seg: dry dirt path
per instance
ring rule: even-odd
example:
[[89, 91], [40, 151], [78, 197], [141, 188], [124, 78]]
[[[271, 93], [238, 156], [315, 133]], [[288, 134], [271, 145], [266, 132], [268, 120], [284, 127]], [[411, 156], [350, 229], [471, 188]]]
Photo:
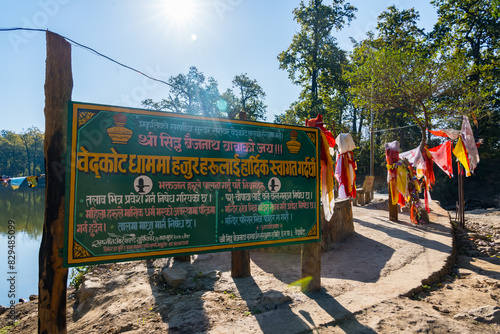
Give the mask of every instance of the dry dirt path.
[[[475, 252], [464, 246], [453, 267], [453, 236], [448, 214], [436, 205], [432, 206], [431, 224], [415, 226], [410, 223], [407, 214], [399, 214], [400, 221], [396, 223], [388, 221], [388, 212], [381, 209], [384, 198], [379, 196], [371, 205], [353, 208], [356, 233], [322, 256], [322, 291], [305, 295], [297, 287], [288, 285], [300, 278], [300, 256], [295, 254], [251, 252], [251, 277], [233, 280], [230, 276], [230, 253], [218, 253], [193, 256], [190, 263], [175, 262], [170, 258], [99, 266], [86, 276], [86, 280], [77, 295], [74, 290], [68, 290], [68, 333], [337, 333], [500, 333], [499, 289], [500, 285], [500, 259]], [[18, 325], [6, 329], [6, 314], [0, 316], [0, 333], [36, 333], [37, 325], [36, 300], [17, 305]], [[187, 280], [176, 289], [166, 286], [160, 271], [166, 267], [176, 267], [188, 271]], [[500, 227], [499, 216], [493, 215], [487, 225]]]

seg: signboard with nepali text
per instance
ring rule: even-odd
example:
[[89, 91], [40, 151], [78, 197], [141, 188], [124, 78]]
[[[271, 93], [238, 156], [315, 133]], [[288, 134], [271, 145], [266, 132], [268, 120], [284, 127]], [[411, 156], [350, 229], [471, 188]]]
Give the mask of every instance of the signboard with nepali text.
[[64, 265], [68, 267], [102, 263], [281, 245], [320, 241], [319, 199], [319, 159], [320, 137], [317, 128], [293, 126], [238, 120], [210, 118], [173, 113], [71, 102], [68, 111], [68, 133], [66, 189], [66, 223], [64, 252]]

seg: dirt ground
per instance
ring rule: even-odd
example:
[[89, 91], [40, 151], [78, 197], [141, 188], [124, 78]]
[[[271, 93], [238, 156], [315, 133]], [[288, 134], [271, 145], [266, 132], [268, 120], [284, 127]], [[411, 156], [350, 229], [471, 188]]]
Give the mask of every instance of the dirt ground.
[[[280, 264], [278, 268], [262, 266], [258, 259], [267, 254], [252, 252], [252, 278], [243, 279], [239, 284], [230, 278], [230, 254], [226, 252], [192, 256], [190, 263], [162, 259], [96, 266], [86, 277], [82, 287], [77, 291], [72, 287], [68, 288], [67, 311], [68, 333], [190, 333], [222, 332], [215, 329], [219, 323], [236, 323], [245, 318], [267, 313], [271, 316], [274, 309], [292, 309], [307, 298], [298, 288], [284, 283], [292, 281], [300, 268], [279, 259], [288, 254], [272, 254]], [[500, 210], [474, 210], [466, 213], [466, 229], [455, 228], [457, 255], [455, 265], [450, 273], [431, 286], [423, 286], [423, 291], [411, 296], [392, 298], [343, 318], [316, 326], [315, 333], [500, 333]], [[37, 303], [36, 299], [16, 305], [17, 321], [15, 326], [7, 326], [7, 312], [0, 316], [0, 333], [37, 333]], [[187, 271], [187, 279], [176, 288], [169, 286], [161, 273], [163, 268], [179, 268]], [[245, 291], [253, 295], [257, 292], [258, 298], [250, 299], [245, 296]], [[245, 331], [261, 333], [261, 329], [257, 327]], [[295, 314], [289, 311], [290, 321], [294, 321]], [[238, 328], [234, 328], [234, 333], [238, 333]], [[279, 271], [279, 280], [275, 277]]]

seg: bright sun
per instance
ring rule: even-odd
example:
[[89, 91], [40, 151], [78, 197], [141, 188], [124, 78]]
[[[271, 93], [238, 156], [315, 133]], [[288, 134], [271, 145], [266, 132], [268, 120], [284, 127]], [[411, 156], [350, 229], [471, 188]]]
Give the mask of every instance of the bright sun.
[[195, 4], [193, 0], [165, 0], [164, 8], [167, 15], [169, 19], [182, 23], [186, 23], [187, 21], [191, 21], [194, 17], [196, 9]]

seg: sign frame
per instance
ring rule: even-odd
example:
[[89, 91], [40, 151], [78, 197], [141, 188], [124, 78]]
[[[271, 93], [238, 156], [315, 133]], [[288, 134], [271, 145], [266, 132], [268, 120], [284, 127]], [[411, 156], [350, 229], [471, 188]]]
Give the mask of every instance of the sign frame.
[[[70, 101], [68, 108], [66, 168], [65, 225], [63, 256], [64, 267], [70, 267], [115, 262], [149, 259], [236, 250], [317, 242], [321, 241], [320, 196], [320, 156], [321, 138], [319, 130], [312, 127], [285, 125], [244, 120], [233, 120], [190, 115], [134, 108], [130, 108]], [[196, 124], [220, 124], [227, 127], [238, 127], [242, 129], [248, 127], [272, 131], [295, 133], [299, 132], [310, 138], [315, 151], [311, 154], [315, 157], [314, 165], [315, 174], [309, 182], [313, 186], [311, 191], [314, 202], [314, 208], [308, 208], [314, 213], [305, 236], [291, 238], [241, 242], [237, 243], [227, 243], [216, 246], [202, 245], [190, 247], [131, 252], [106, 255], [92, 255], [87, 246], [83, 245], [75, 239], [77, 215], [78, 208], [82, 199], [78, 199], [79, 178], [87, 177], [78, 168], [79, 161], [78, 157], [82, 152], [81, 139], [78, 135], [79, 131], [86, 132], [87, 143], [99, 147], [99, 141], [102, 137], [111, 136], [101, 121], [98, 129], [93, 128], [87, 129], [83, 127], [100, 113], [109, 113], [138, 117], [154, 117], [158, 119], [163, 118], [176, 121], [197, 122]], [[139, 186], [145, 187], [147, 184], [139, 182]], [[113, 191], [113, 186], [110, 186], [109, 191]]]

